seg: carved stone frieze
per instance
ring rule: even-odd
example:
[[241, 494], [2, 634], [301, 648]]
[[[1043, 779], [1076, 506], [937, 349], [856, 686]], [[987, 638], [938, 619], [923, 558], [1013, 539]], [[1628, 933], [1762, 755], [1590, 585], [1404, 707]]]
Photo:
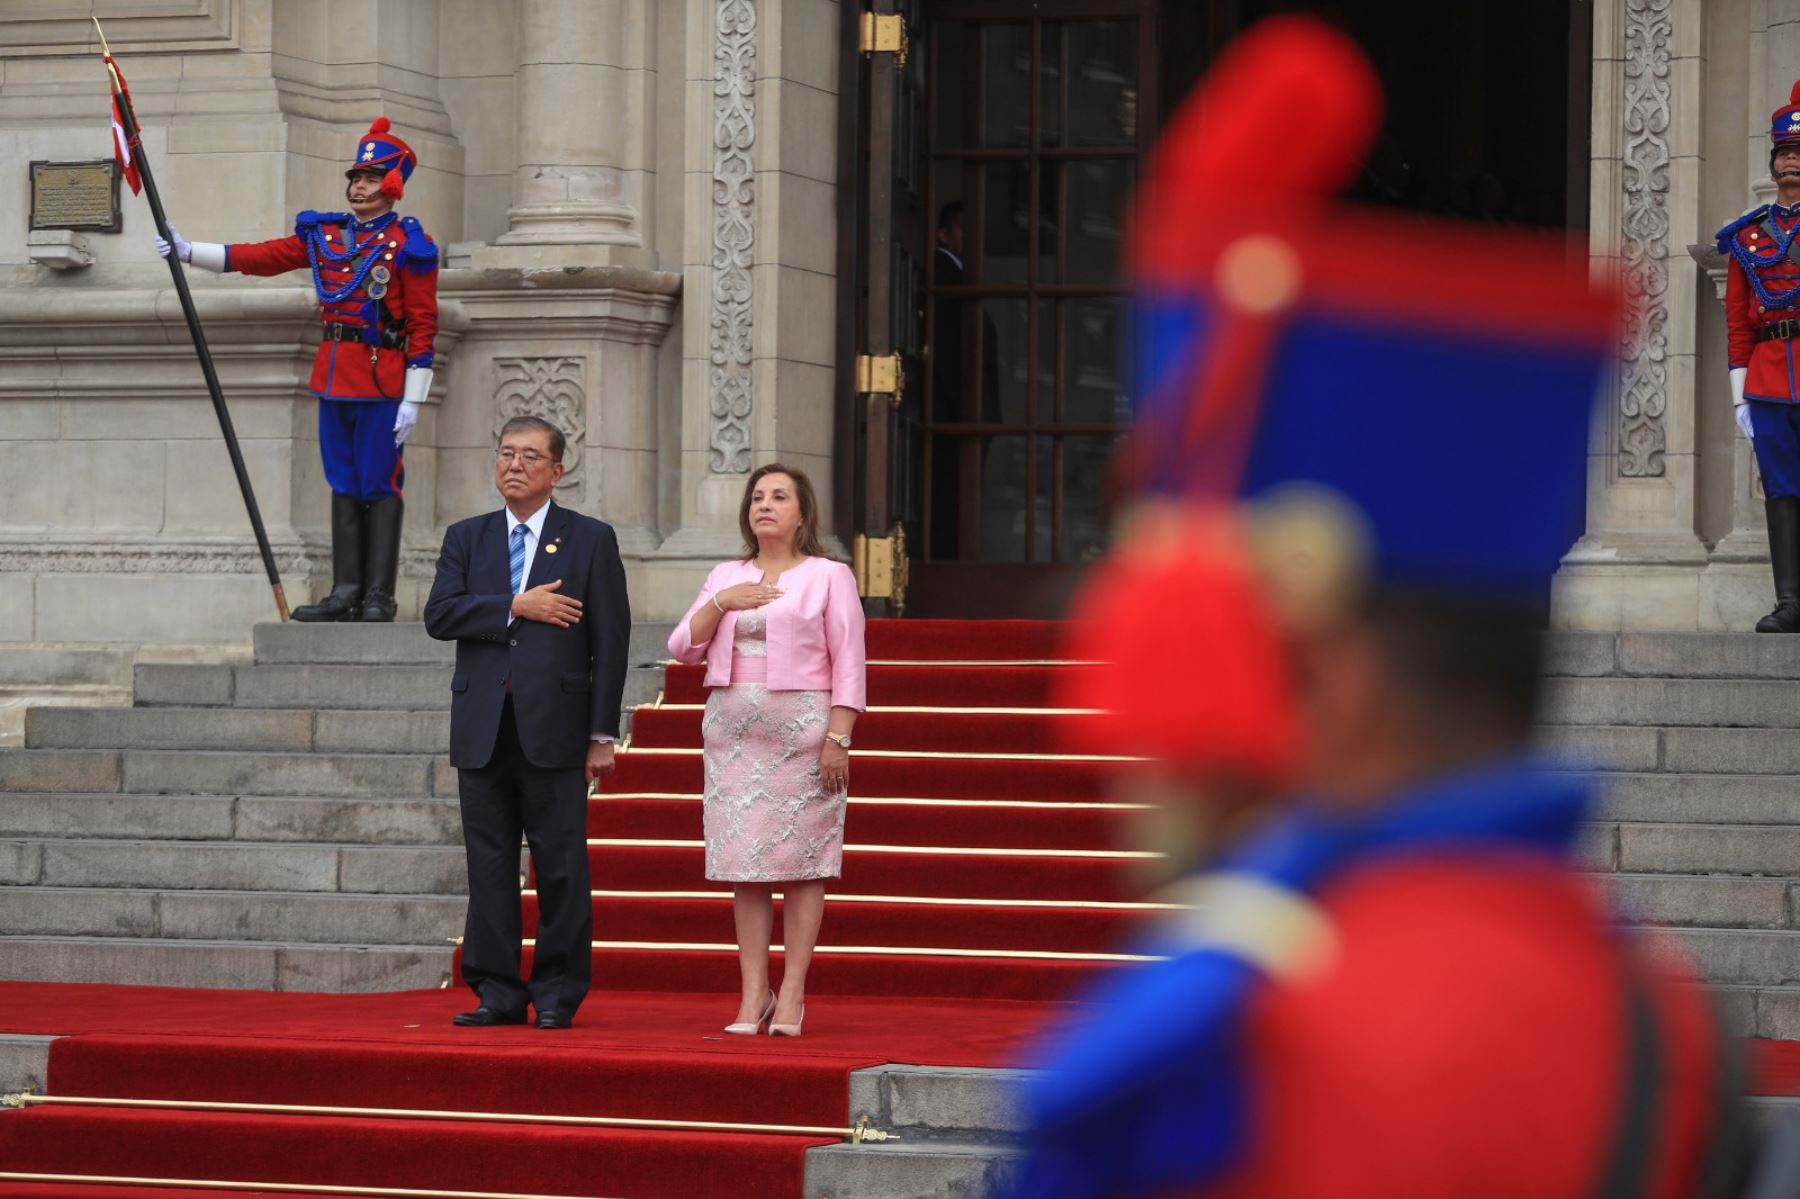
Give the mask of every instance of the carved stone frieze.
[[1668, 263], [1670, 160], [1672, 0], [1624, 0], [1625, 36], [1622, 175], [1624, 192], [1621, 239], [1627, 307], [1618, 420], [1619, 474], [1629, 479], [1664, 475], [1665, 417], [1668, 395], [1667, 336], [1669, 272]]
[[752, 273], [754, 230], [755, 67], [757, 34], [756, 0], [716, 0], [713, 190], [713, 242], [710, 330], [710, 470], [714, 473], [742, 473], [750, 470], [750, 416], [752, 404]]
[[559, 492], [579, 488], [584, 480], [583, 464], [585, 437], [585, 359], [581, 357], [496, 358], [495, 363], [499, 384], [495, 398], [495, 437], [507, 420], [520, 416], [533, 416], [547, 421], [563, 432], [565, 438], [564, 475], [557, 485]]
[[[0, 541], [0, 573], [93, 574], [179, 574], [210, 575], [263, 574], [264, 567], [254, 540], [247, 536], [240, 542], [191, 542], [145, 543], [110, 541]], [[286, 577], [305, 577], [316, 565], [329, 565], [329, 547], [322, 546], [323, 557], [315, 557], [306, 546], [291, 543], [272, 545], [278, 570]]]

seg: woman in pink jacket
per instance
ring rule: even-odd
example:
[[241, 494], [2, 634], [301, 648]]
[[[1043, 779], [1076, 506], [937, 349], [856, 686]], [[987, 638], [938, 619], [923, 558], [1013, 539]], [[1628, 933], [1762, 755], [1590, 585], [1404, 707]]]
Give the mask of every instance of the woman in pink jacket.
[[[750, 475], [739, 511], [745, 555], [716, 566], [668, 642], [677, 661], [706, 664], [705, 684], [710, 690], [703, 722], [705, 776], [704, 821], [707, 879], [732, 882], [742, 984], [740, 1008], [727, 1033], [755, 1035], [767, 1021], [770, 1035], [800, 1036], [804, 1012], [805, 980], [822, 919], [825, 880], [840, 876], [852, 726], [865, 706], [864, 617], [851, 570], [826, 555], [820, 542], [815, 492], [804, 471], [772, 462]], [[769, 983], [775, 883], [782, 889], [785, 968], [778, 996]]]

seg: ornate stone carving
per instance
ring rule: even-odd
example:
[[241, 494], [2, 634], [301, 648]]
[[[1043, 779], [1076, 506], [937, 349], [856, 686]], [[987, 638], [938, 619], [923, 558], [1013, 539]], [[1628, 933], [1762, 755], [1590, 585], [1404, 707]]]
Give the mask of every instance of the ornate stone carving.
[[500, 382], [495, 398], [495, 437], [507, 420], [520, 416], [534, 416], [550, 422], [563, 432], [566, 442], [563, 462], [566, 471], [557, 486], [559, 491], [579, 487], [584, 478], [583, 461], [586, 404], [584, 386], [585, 359], [578, 357], [496, 358], [495, 365]]
[[1669, 188], [1671, 96], [1670, 47], [1672, 33], [1671, 0], [1625, 0], [1624, 116], [1622, 250], [1627, 303], [1619, 417], [1619, 473], [1624, 478], [1663, 476], [1668, 378], [1667, 363]]
[[750, 415], [752, 403], [752, 255], [754, 235], [754, 188], [752, 151], [755, 137], [755, 72], [757, 12], [754, 0], [716, 0], [713, 205], [714, 213], [710, 331], [710, 470], [715, 473], [742, 473], [750, 470]]
[[[162, 543], [118, 541], [0, 541], [0, 573], [89, 574], [177, 574], [210, 575], [262, 574], [265, 570], [254, 540], [247, 535], [240, 540]], [[285, 579], [305, 578], [315, 565], [329, 565], [329, 546], [322, 546], [322, 557], [311, 557], [305, 545], [276, 542], [272, 547], [278, 569]]]

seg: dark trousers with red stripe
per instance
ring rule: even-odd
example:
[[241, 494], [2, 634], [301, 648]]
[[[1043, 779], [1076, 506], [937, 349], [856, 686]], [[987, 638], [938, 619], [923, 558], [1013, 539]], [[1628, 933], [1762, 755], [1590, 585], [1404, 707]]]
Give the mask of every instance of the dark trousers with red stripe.
[[[459, 791], [469, 878], [469, 901], [462, 960], [463, 975], [483, 1005], [512, 1014], [523, 1014], [527, 1001], [538, 1011], [573, 1016], [590, 987], [593, 928], [587, 840], [587, 788], [584, 767], [547, 769], [531, 764], [520, 745], [511, 695], [504, 704], [493, 756], [481, 769], [459, 769]], [[530, 982], [521, 981], [522, 924], [519, 863], [521, 833], [529, 846], [535, 875], [539, 916]]]
[[365, 504], [402, 494], [404, 481], [403, 449], [395, 445], [393, 431], [400, 400], [339, 400], [319, 398], [319, 443], [324, 473], [331, 490]]

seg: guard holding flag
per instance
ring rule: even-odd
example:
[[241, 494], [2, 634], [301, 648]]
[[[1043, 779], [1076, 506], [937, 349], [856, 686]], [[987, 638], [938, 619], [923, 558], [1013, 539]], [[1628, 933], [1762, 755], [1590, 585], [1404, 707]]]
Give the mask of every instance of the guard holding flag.
[[[309, 389], [319, 398], [319, 439], [325, 475], [332, 492], [333, 588], [322, 601], [295, 609], [293, 618], [304, 621], [393, 621], [403, 512], [404, 445], [432, 384], [439, 253], [416, 219], [393, 212], [418, 159], [382, 116], [360, 140], [346, 173], [349, 212], [297, 214], [294, 235], [265, 242], [227, 245], [188, 242], [170, 226], [176, 254], [198, 268], [269, 276], [309, 267], [319, 301], [324, 337], [315, 358]], [[158, 254], [168, 254], [170, 245], [158, 237]]]
[[1800, 82], [1795, 83], [1788, 103], [1772, 113], [1770, 172], [1777, 189], [1776, 203], [1758, 207], [1722, 228], [1717, 235], [1718, 249], [1729, 258], [1725, 306], [1729, 335], [1729, 371], [1738, 426], [1752, 444], [1765, 491], [1768, 534], [1777, 601], [1775, 609], [1755, 626], [1759, 633], [1800, 633], [1800, 384], [1797, 379], [1794, 339], [1800, 336], [1800, 198]]

